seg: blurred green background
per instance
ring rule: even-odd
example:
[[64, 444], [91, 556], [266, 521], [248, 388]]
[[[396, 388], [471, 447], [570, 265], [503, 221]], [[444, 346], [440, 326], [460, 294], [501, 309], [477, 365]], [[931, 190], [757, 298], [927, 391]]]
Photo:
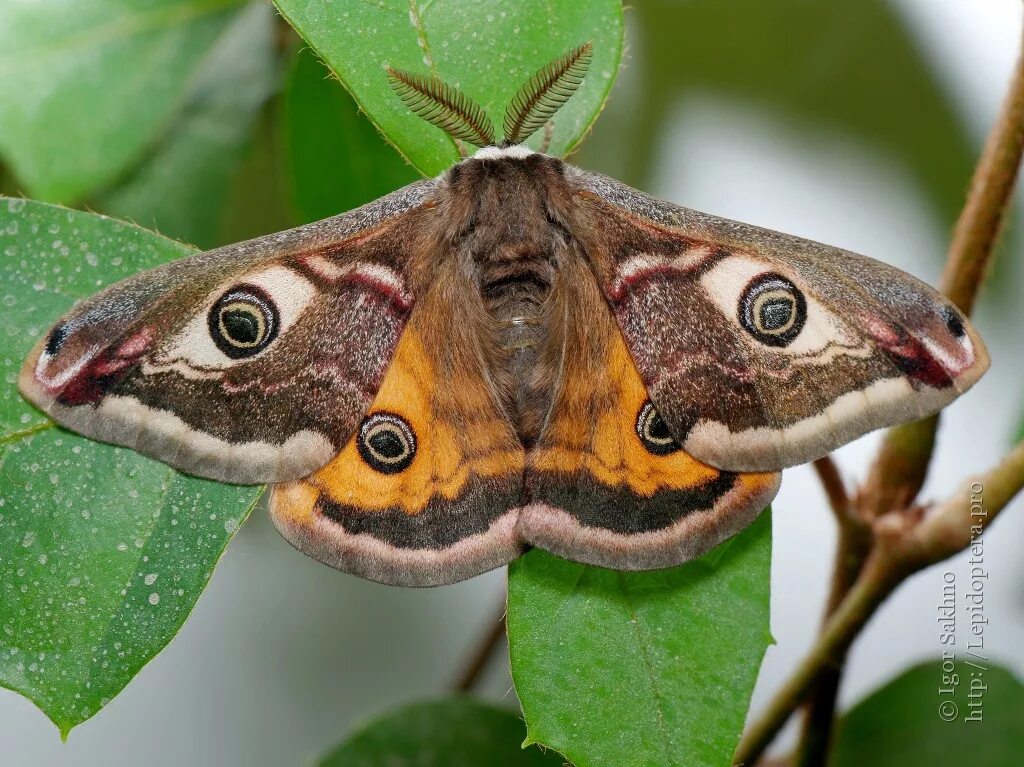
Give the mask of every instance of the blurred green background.
[[[609, 105], [573, 161], [682, 204], [866, 253], [935, 282], [978, 148], [996, 111], [1018, 45], [1022, 11], [1019, 0], [862, 0], [851, 4], [816, 0], [641, 0], [627, 11], [627, 56]], [[356, 207], [417, 177], [378, 135], [347, 94], [266, 3], [132, 1], [118, 25], [88, 23], [108, 7], [102, 0], [78, 0], [59, 23], [32, 30], [3, 23], [16, 2], [0, 0], [0, 191], [117, 215], [204, 249], [293, 226]], [[429, 592], [389, 589], [336, 573], [291, 550], [259, 511], [240, 532], [180, 636], [106, 709], [60, 745], [49, 722], [27, 701], [0, 690], [0, 734], [5, 764], [107, 764], [118, 764], [309, 764], [367, 715], [444, 691], [502, 601], [504, 572]], [[1021, 412], [1024, 363], [1019, 336], [1022, 274], [1018, 232], [1010, 232], [977, 320], [994, 356], [992, 373], [947, 415], [928, 496], [948, 492], [966, 472], [993, 462], [1014, 436]], [[779, 644], [770, 650], [755, 695], [755, 709], [785, 677], [814, 635], [830, 567], [832, 524], [809, 470], [788, 471], [774, 519], [773, 630]], [[959, 558], [914, 578], [886, 605], [854, 650], [843, 700], [850, 704], [915, 662], [940, 653], [934, 619], [943, 570], [965, 568]], [[1024, 532], [1019, 500], [990, 537], [991, 656], [1024, 676], [1024, 572], [1016, 545]], [[839, 451], [845, 474], [860, 477], [878, 437], [871, 436]], [[488, 670], [483, 693], [494, 701], [514, 701], [503, 660]], [[134, 23], [139, 8], [157, 22]]]

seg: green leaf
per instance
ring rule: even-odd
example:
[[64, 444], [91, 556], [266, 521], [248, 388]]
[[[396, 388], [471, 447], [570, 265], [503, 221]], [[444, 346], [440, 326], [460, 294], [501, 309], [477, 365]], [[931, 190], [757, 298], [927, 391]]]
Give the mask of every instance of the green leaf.
[[[1021, 763], [1021, 724], [1024, 720], [1024, 685], [1009, 670], [976, 658], [975, 665], [958, 659], [951, 670], [938, 661], [927, 662], [911, 668], [854, 706], [843, 719], [837, 738], [832, 764], [836, 767], [935, 767], [968, 763], [973, 767], [1004, 767]], [[955, 673], [958, 684], [950, 684]]]
[[377, 130], [360, 114], [353, 99], [308, 49], [299, 49], [295, 54], [287, 81], [284, 97], [284, 119], [293, 203], [303, 221], [313, 221], [356, 208], [415, 180], [419, 175], [382, 138]]
[[10, 173], [7, 167], [2, 163], [0, 163], [0, 196], [17, 196], [17, 182]]
[[71, 303], [122, 277], [190, 252], [186, 246], [108, 218], [29, 201], [0, 198], [0, 299], [5, 316], [0, 393], [0, 684], [28, 696], [52, 719], [63, 735], [108, 703], [176, 633], [191, 610], [226, 545], [259, 496], [259, 488], [228, 486], [188, 477], [133, 452], [90, 441], [59, 429], [17, 395], [16, 381], [21, 362], [33, 344]]
[[382, 767], [386, 765], [413, 767], [559, 767], [564, 762], [555, 755], [536, 748], [521, 748], [524, 731], [523, 722], [513, 712], [488, 705], [466, 698], [453, 698], [413, 704], [379, 717], [352, 735], [338, 748], [319, 762], [320, 767]]
[[[584, 42], [593, 41], [595, 53], [590, 72], [579, 91], [556, 116], [549, 152], [563, 156], [578, 144], [601, 109], [617, 73], [624, 43], [621, 0], [520, 0], [515, 3], [493, 0], [468, 3], [449, 0], [384, 0], [377, 2], [332, 3], [328, 0], [274, 0], [281, 13], [329, 65], [375, 125], [415, 167], [428, 176], [436, 175], [460, 158], [453, 140], [409, 111], [387, 85], [384, 66], [438, 76], [480, 104], [499, 126], [506, 106], [520, 86], [546, 63]], [[538, 134], [529, 143], [535, 146], [544, 138]]]
[[674, 123], [669, 117], [685, 113], [694, 99], [713, 97], [754, 105], [761, 112], [777, 118], [812, 141], [824, 133], [844, 135], [873, 147], [910, 172], [919, 181], [922, 194], [933, 203], [942, 232], [948, 230], [958, 214], [974, 163], [974, 143], [938, 73], [926, 62], [916, 35], [890, 0], [863, 0], [853, 3], [820, 3], [803, 0], [734, 0], [724, 3], [719, 0], [650, 0], [634, 5], [635, 71], [630, 73], [634, 89], [617, 94], [607, 120], [603, 120], [582, 155], [624, 182], [643, 187], [660, 161], [658, 151]]
[[179, 107], [197, 70], [230, 21], [240, 0], [78, 0], [71, 4], [61, 0], [37, 0], [6, 5], [0, 27], [0, 150], [29, 194], [67, 203], [108, 184], [137, 161]]
[[[278, 108], [264, 110], [257, 119], [245, 149], [243, 158], [232, 179], [224, 210], [223, 220], [218, 237], [224, 243], [239, 242], [270, 233], [283, 231], [303, 223], [294, 214], [288, 191], [284, 154], [283, 121], [278, 113]], [[282, 102], [278, 98], [275, 102], [275, 108]]]
[[528, 742], [539, 742], [562, 753], [578, 767], [688, 767], [728, 765], [739, 738], [764, 650], [769, 646], [770, 512], [766, 511], [752, 527], [697, 561], [672, 569], [640, 573], [617, 572], [567, 562], [535, 549], [512, 564], [509, 570], [508, 625], [512, 674], [528, 725]]
[[231, 179], [242, 158], [242, 152], [260, 109], [277, 86], [279, 73], [274, 50], [274, 14], [271, 7], [261, 2], [251, 4], [238, 13], [201, 65], [184, 106], [147, 157], [118, 186], [103, 193], [91, 206], [103, 212], [139, 223], [173, 237], [208, 249], [220, 244], [218, 236]]

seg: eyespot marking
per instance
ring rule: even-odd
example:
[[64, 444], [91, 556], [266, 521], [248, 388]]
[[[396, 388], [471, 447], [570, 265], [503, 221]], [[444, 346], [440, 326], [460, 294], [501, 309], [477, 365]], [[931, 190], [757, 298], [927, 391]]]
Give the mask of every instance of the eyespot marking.
[[363, 460], [373, 469], [384, 474], [396, 474], [407, 468], [413, 461], [416, 451], [416, 439], [411, 427], [404, 419], [392, 413], [379, 412], [367, 416], [360, 426], [357, 438], [358, 451]]
[[668, 455], [681, 449], [668, 429], [667, 425], [651, 402], [647, 400], [639, 411], [636, 423], [636, 432], [643, 446], [651, 453], [657, 455]]
[[747, 286], [740, 298], [738, 309], [738, 317], [741, 325], [758, 341], [768, 346], [783, 347], [795, 340], [803, 328], [807, 318], [807, 302], [801, 291], [788, 279], [777, 273], [767, 273], [754, 278]]
[[240, 359], [253, 356], [267, 347], [277, 336], [280, 325], [279, 313], [275, 304], [265, 290], [253, 285], [239, 285], [230, 289], [214, 303], [209, 312], [207, 324], [211, 338], [220, 350], [231, 359]]

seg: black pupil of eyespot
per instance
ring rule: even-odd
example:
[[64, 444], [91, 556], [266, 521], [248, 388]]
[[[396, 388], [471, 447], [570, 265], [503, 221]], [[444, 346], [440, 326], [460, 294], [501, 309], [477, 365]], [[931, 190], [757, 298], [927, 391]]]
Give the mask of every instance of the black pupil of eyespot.
[[408, 468], [413, 461], [416, 451], [415, 437], [407, 422], [399, 416], [389, 413], [377, 413], [366, 417], [360, 427], [356, 446], [359, 454], [363, 461], [376, 471], [388, 475], [398, 474]]
[[761, 322], [763, 329], [767, 331], [776, 330], [785, 326], [789, 323], [793, 310], [793, 304], [791, 299], [787, 298], [779, 298], [766, 301], [761, 309]]
[[239, 285], [226, 292], [211, 308], [207, 316], [209, 335], [219, 350], [232, 360], [240, 360], [255, 356], [269, 346], [277, 336], [280, 326], [278, 311], [271, 297], [259, 286]]
[[800, 336], [807, 319], [807, 300], [803, 294], [790, 280], [777, 273], [766, 273], [752, 279], [739, 297], [737, 322], [758, 342], [769, 347], [782, 348], [787, 346]]
[[652, 409], [648, 422], [648, 435], [655, 440], [666, 440], [673, 439], [666, 424], [657, 411]]
[[230, 309], [222, 312], [222, 320], [225, 331], [232, 340], [244, 344], [256, 344], [260, 339], [260, 323], [253, 310], [235, 309]]
[[389, 430], [381, 430], [374, 434], [367, 440], [370, 446], [377, 454], [386, 459], [395, 459], [401, 457], [406, 451], [406, 447], [403, 440], [396, 432]]

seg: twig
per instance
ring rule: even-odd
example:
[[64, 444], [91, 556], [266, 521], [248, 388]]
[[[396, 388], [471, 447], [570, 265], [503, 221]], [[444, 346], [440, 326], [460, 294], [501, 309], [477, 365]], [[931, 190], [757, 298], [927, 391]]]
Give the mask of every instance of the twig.
[[471, 692], [476, 686], [483, 672], [487, 667], [505, 635], [506, 623], [505, 619], [506, 609], [505, 602], [503, 597], [499, 612], [491, 622], [491, 626], [486, 633], [480, 640], [475, 650], [462, 670], [452, 688], [455, 692], [464, 693]]
[[827, 495], [830, 506], [840, 525], [845, 524], [849, 518], [850, 504], [847, 490], [837, 467], [831, 455], [827, 455], [813, 462], [813, 467]]
[[[992, 261], [998, 236], [1002, 229], [1019, 170], [1024, 143], [1024, 56], [1019, 55], [999, 116], [989, 135], [973, 174], [965, 204], [954, 230], [940, 288], [966, 315], [972, 312], [980, 287]], [[901, 503], [905, 505], [913, 501], [923, 484], [934, 448], [938, 416], [890, 429], [865, 485], [866, 510], [879, 514]]]
[[937, 414], [922, 420], [901, 425], [888, 430], [858, 498], [858, 513], [867, 520], [876, 518], [890, 509], [909, 506], [917, 497], [925, 481], [934, 449], [939, 420]]
[[966, 314], [971, 314], [982, 282], [991, 262], [996, 243], [1006, 217], [1006, 210], [1013, 193], [1024, 145], [1024, 64], [1018, 59], [1000, 114], [980, 157], [973, 176], [965, 205], [953, 233], [949, 256], [940, 285], [942, 291]]
[[[836, 516], [840, 523], [839, 549], [826, 615], [831, 615], [816, 646], [770, 703], [766, 714], [751, 728], [740, 743], [735, 760], [737, 764], [754, 764], [796, 708], [806, 699], [811, 701], [797, 762], [802, 767], [818, 766], [826, 761], [838, 687], [847, 650], [879, 604], [910, 574], [969, 545], [969, 522], [953, 507], [965, 508], [962, 494], [922, 520], [920, 509], [912, 505], [924, 483], [934, 448], [939, 416], [933, 417], [890, 429], [849, 514]], [[992, 257], [1018, 173], [1024, 142], [1024, 55], [1019, 56], [1004, 103], [977, 165], [965, 205], [955, 229], [940, 287], [966, 314], [970, 314]], [[988, 501], [997, 513], [1024, 482], [1024, 449], [1019, 445], [988, 478], [996, 487], [996, 504], [988, 486]], [[816, 465], [834, 512], [843, 499], [836, 494], [834, 465]]]
[[993, 470], [967, 483], [943, 505], [918, 519], [901, 511], [886, 514], [874, 523], [875, 545], [864, 566], [861, 575], [826, 625], [819, 640], [771, 702], [767, 711], [743, 737], [734, 758], [735, 765], [753, 765], [807, 694], [823, 668], [840, 660], [877, 607], [911, 574], [951, 556], [967, 547], [972, 541], [972, 524], [989, 525], [1024, 486], [1024, 442], [1020, 442]]
[[[813, 464], [825, 489], [838, 524], [838, 539], [831, 583], [822, 621], [825, 626], [858, 578], [871, 548], [871, 528], [855, 513], [837, 467], [829, 455]], [[820, 671], [807, 697], [799, 745], [793, 758], [793, 767], [808, 767], [822, 763], [831, 741], [836, 703], [846, 657], [845, 651]]]

